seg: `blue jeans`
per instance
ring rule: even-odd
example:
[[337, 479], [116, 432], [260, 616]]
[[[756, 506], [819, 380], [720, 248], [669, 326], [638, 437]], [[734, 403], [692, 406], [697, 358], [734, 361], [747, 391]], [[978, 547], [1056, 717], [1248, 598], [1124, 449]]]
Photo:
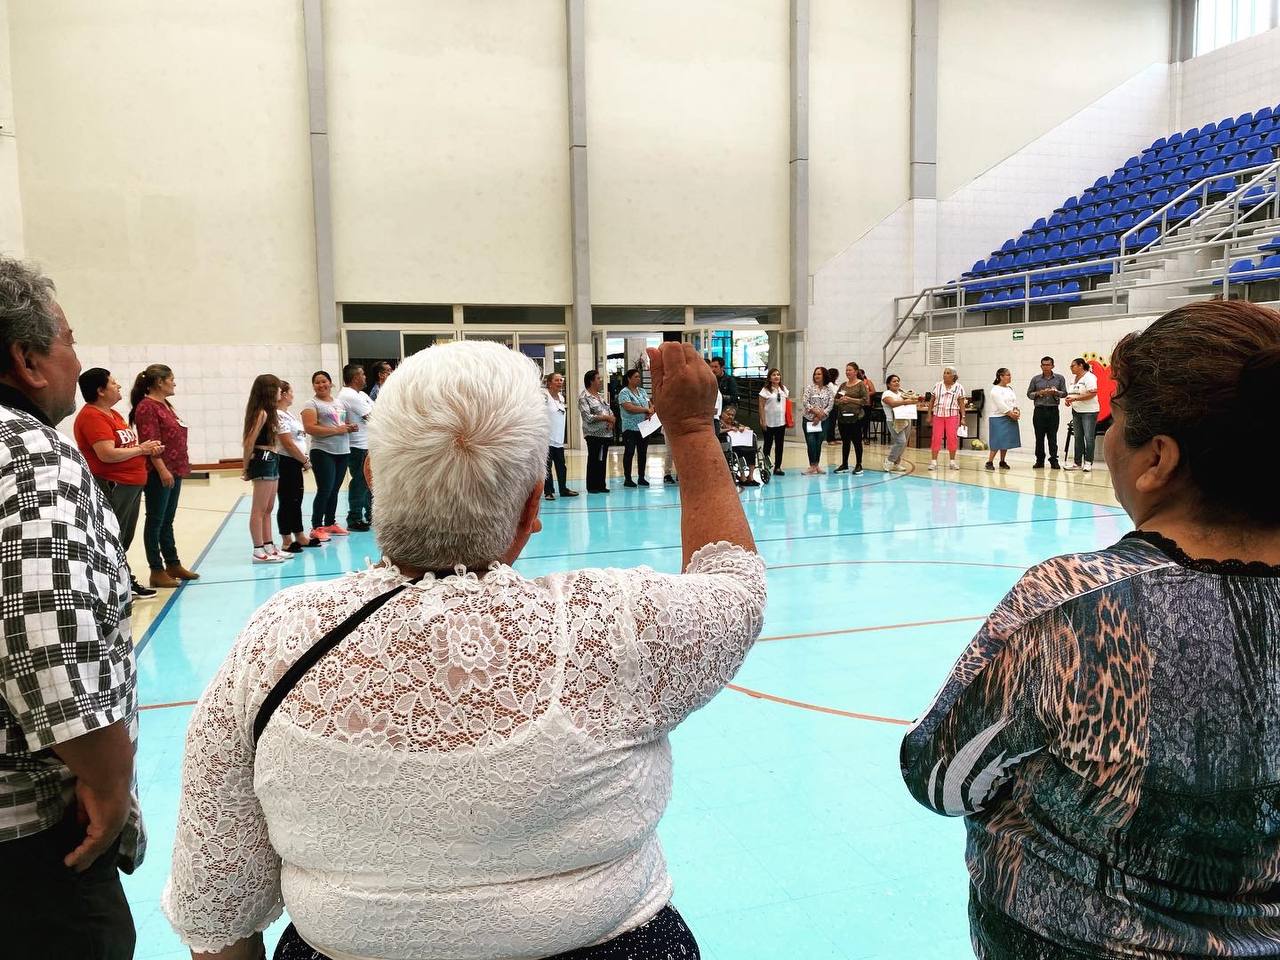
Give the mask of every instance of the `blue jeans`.
[[804, 432], [810, 466], [817, 466], [821, 460], [824, 431], [820, 430], [815, 432], [811, 432], [806, 425]]
[[149, 567], [154, 572], [179, 564], [174, 533], [174, 521], [181, 491], [182, 479], [175, 476], [172, 487], [165, 487], [157, 473], [151, 469], [144, 489], [145, 517], [143, 534], [145, 550]]
[[364, 475], [364, 466], [367, 455], [367, 449], [358, 448], [353, 446], [349, 454], [348, 467], [350, 478], [348, 489], [348, 511], [347, 515], [348, 525], [352, 523], [370, 523], [372, 514], [372, 496]]
[[1083, 461], [1092, 463], [1094, 459], [1094, 452], [1098, 412], [1080, 412], [1072, 411], [1072, 430], [1075, 442], [1074, 464], [1079, 467]]
[[337, 455], [314, 449], [309, 453], [317, 487], [311, 517], [312, 529], [335, 525], [338, 495], [346, 469], [348, 454]]

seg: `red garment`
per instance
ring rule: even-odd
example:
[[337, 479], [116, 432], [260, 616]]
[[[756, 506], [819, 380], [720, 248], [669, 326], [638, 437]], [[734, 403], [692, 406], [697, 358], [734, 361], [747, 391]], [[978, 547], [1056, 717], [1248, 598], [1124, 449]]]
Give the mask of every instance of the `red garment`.
[[141, 456], [114, 463], [107, 463], [98, 456], [94, 448], [95, 443], [105, 440], [113, 441], [115, 449], [136, 446], [139, 441], [136, 433], [115, 409], [103, 410], [91, 404], [85, 404], [78, 413], [74, 423], [75, 440], [93, 475], [98, 478], [125, 485], [145, 485], [147, 478], [147, 458]]
[[188, 429], [167, 401], [159, 401], [145, 396], [134, 409], [134, 422], [140, 441], [158, 439], [165, 447], [161, 460], [175, 477], [185, 477], [191, 473], [187, 444]]

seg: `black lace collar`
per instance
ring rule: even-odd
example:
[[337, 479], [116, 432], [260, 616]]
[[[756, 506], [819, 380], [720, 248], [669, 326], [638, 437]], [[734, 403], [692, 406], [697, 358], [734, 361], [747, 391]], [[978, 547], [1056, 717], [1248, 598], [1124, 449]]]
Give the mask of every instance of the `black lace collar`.
[[1134, 539], [1145, 542], [1153, 546], [1180, 566], [1202, 573], [1233, 576], [1280, 578], [1280, 565], [1270, 565], [1260, 561], [1244, 561], [1235, 559], [1219, 560], [1192, 558], [1172, 540], [1156, 532], [1150, 531], [1134, 531], [1125, 535], [1124, 540]]

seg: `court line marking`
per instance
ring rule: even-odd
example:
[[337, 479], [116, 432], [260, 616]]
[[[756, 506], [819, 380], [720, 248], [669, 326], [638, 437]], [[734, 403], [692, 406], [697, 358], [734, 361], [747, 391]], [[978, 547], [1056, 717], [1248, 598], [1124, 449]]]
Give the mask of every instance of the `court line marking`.
[[882, 631], [985, 620], [988, 615], [976, 615], [911, 622], [905, 622], [887, 625], [878, 625], [844, 628], [824, 631], [759, 637], [756, 642], [760, 643], [823, 637]]
[[139, 706], [138, 711], [194, 706], [199, 701], [195, 700], [186, 700], [173, 702], [144, 705]]
[[843, 710], [777, 696], [735, 684], [729, 683], [726, 688], [753, 698], [830, 715], [894, 725], [911, 726], [913, 721]]
[[[135, 659], [145, 650], [158, 628], [168, 614], [182, 590], [195, 581], [184, 581], [179, 587], [173, 590], [155, 617], [148, 626], [142, 637], [135, 643], [133, 652]], [[196, 571], [248, 495], [241, 494], [221, 522], [194, 562], [192, 569]]]

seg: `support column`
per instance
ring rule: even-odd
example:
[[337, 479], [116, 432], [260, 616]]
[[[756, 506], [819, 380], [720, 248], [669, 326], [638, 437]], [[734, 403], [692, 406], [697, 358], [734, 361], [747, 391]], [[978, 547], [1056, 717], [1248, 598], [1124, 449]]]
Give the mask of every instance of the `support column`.
[[912, 0], [911, 106], [910, 125], [910, 195], [911, 199], [913, 288], [918, 289], [938, 282], [937, 236], [938, 232], [937, 202], [938, 58], [939, 0]]
[[21, 198], [19, 186], [17, 148], [12, 95], [10, 46], [7, 0], [0, 0], [0, 253], [14, 257], [24, 257], [25, 248]]
[[[569, 372], [566, 395], [575, 398], [581, 387], [583, 374], [594, 366], [590, 268], [588, 169], [585, 74], [585, 0], [565, 0], [568, 83], [572, 297], [568, 350]], [[570, 447], [579, 447], [576, 404], [571, 402], [567, 432]]]
[[809, 48], [810, 0], [791, 0], [790, 19], [790, 116], [789, 187], [790, 225], [789, 250], [790, 261], [788, 326], [797, 331], [806, 331], [811, 297], [809, 263]]
[[322, 0], [303, 0], [309, 117], [311, 167], [319, 338], [322, 360], [333, 363], [338, 359], [338, 332], [334, 275], [331, 203], [330, 157], [327, 135], [327, 115]]

